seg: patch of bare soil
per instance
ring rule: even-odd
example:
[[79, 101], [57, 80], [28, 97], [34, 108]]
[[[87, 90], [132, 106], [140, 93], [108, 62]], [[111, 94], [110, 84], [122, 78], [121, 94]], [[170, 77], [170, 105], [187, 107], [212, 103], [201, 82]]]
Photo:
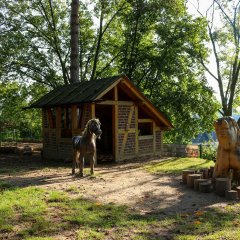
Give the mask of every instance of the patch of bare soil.
[[[108, 164], [96, 166], [95, 173], [95, 177], [87, 176], [81, 178], [71, 175], [71, 163], [43, 162], [39, 152], [34, 152], [33, 156], [24, 156], [21, 160], [17, 154], [7, 155], [0, 155], [0, 179], [10, 181], [12, 184], [23, 187], [28, 186], [37, 186], [49, 189], [56, 189], [68, 191], [74, 188], [78, 190], [76, 194], [72, 191], [72, 197], [77, 197], [81, 196], [88, 199], [103, 203], [107, 203], [124, 204], [135, 210], [139, 211], [143, 214], [157, 214], [165, 216], [178, 213], [186, 212], [190, 212], [209, 207], [225, 205], [224, 199], [213, 193], [200, 193], [186, 187], [186, 185], [181, 184], [181, 176], [149, 174], [142, 166], [147, 162], [134, 162], [118, 164]], [[20, 170], [12, 175], [12, 168]], [[163, 161], [163, 159], [155, 160], [153, 161]], [[1, 172], [2, 167], [5, 171]]]

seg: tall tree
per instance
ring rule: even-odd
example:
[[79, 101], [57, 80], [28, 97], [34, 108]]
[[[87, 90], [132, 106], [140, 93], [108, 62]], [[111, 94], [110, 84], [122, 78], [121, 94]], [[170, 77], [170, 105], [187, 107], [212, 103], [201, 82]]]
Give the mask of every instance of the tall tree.
[[199, 14], [207, 20], [207, 27], [215, 61], [216, 71], [210, 68], [206, 61], [202, 57], [201, 51], [199, 52], [200, 60], [203, 66], [213, 79], [217, 81], [220, 95], [221, 98], [222, 110], [220, 111], [223, 116], [232, 116], [234, 103], [238, 97], [240, 88], [239, 84], [240, 62], [240, 51], [239, 53], [240, 45], [240, 1], [238, 0], [231, 1], [225, 0], [212, 0], [211, 4], [205, 13], [201, 12], [199, 8], [200, 1], [198, 0], [195, 6]]
[[71, 57], [70, 68], [70, 82], [72, 83], [79, 82], [79, 0], [72, 0], [71, 7], [71, 40], [70, 44], [71, 48], [71, 52], [70, 59]]

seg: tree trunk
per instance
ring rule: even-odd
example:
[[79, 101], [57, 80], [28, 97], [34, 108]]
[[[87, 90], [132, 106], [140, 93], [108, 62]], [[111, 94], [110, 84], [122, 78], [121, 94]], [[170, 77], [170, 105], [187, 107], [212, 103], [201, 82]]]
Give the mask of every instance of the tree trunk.
[[71, 53], [70, 58], [71, 62], [70, 69], [70, 83], [75, 83], [80, 81], [79, 78], [79, 13], [78, 15], [79, 8], [79, 0], [72, 0], [71, 7], [71, 43], [70, 41], [71, 49]]

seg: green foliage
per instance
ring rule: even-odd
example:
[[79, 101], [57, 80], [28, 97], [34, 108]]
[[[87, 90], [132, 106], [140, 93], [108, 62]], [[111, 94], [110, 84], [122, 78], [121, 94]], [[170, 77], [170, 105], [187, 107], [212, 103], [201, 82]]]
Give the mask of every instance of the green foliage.
[[209, 160], [197, 158], [172, 158], [174, 159], [170, 159], [162, 161], [158, 163], [153, 163], [145, 165], [144, 169], [145, 168], [148, 171], [154, 173], [168, 173], [179, 174], [185, 169], [190, 169], [199, 170], [205, 168], [209, 168], [210, 166], [214, 166], [214, 162]]
[[[37, 109], [27, 110], [23, 110], [23, 107], [27, 106], [28, 102], [26, 99], [31, 97], [32, 93], [34, 95], [33, 99], [37, 97], [32, 90], [33, 86], [28, 86], [19, 83], [15, 81], [15, 82], [4, 83], [0, 83], [0, 121], [1, 125], [0, 129], [1, 133], [1, 140], [8, 140], [7, 137], [15, 134], [14, 138], [16, 139], [30, 137], [37, 139], [41, 139], [41, 111]], [[36, 88], [34, 91], [37, 92]]]
[[202, 158], [210, 160], [216, 160], [217, 154], [217, 146], [213, 144], [209, 143], [205, 144], [203, 144], [202, 149]]
[[[81, 1], [80, 8], [80, 63], [80, 77], [82, 81], [114, 75], [124, 72], [145, 94], [156, 106], [168, 116], [175, 128], [165, 136], [166, 142], [176, 142], [187, 143], [199, 133], [212, 130], [212, 123], [216, 112], [219, 107], [204, 76], [203, 69], [197, 59], [201, 52], [201, 58], [205, 59], [208, 54], [205, 44], [208, 39], [206, 28], [206, 21], [202, 18], [193, 19], [186, 11], [185, 1], [181, 0], [168, 1], [160, 0], [147, 1], [143, 0], [136, 1], [120, 0], [101, 1], [95, 0], [90, 3]], [[0, 37], [0, 82], [20, 80], [28, 90], [24, 98], [27, 106], [30, 94], [32, 100], [37, 99], [47, 90], [54, 88], [59, 85], [69, 83], [69, 19], [70, 5], [64, 2], [46, 0], [42, 1], [35, 0], [30, 2], [18, 1], [1, 1], [0, 6], [0, 20], [3, 33]], [[22, 124], [22, 129], [29, 129], [29, 122]], [[29, 119], [37, 119], [37, 113]], [[18, 117], [14, 113], [13, 117], [15, 122]]]

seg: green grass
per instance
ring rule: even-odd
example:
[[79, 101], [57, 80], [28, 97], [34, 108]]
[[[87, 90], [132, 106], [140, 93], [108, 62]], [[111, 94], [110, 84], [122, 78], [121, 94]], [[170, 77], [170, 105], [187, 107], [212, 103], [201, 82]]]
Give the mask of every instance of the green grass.
[[[4, 234], [10, 234], [14, 238], [28, 240], [54, 240], [59, 234], [63, 236], [65, 231], [74, 233], [73, 238], [80, 240], [84, 239], [88, 240], [95, 239], [130, 239], [134, 240], [165, 239], [161, 234], [166, 234], [170, 239], [181, 240], [212, 240], [225, 239], [234, 240], [240, 239], [240, 203], [229, 204], [225, 207], [208, 209], [203, 211], [178, 213], [174, 215], [165, 215], [160, 212], [153, 212], [145, 215], [135, 211], [131, 210], [126, 206], [121, 206], [113, 204], [103, 204], [99, 202], [90, 201], [81, 197], [78, 193], [78, 188], [71, 186], [64, 191], [47, 190], [42, 188], [31, 187], [23, 188], [15, 188], [6, 181], [0, 181], [0, 239], [4, 238]], [[207, 167], [214, 164], [210, 161], [199, 159], [177, 158], [159, 163], [149, 164], [146, 167], [149, 171], [159, 173], [179, 173], [182, 169], [191, 168], [197, 169]]]
[[164, 173], [177, 174], [181, 173], [182, 170], [187, 169], [193, 169], [198, 170], [204, 168], [209, 168], [210, 166], [214, 166], [214, 162], [211, 160], [202, 159], [198, 158], [173, 158], [171, 159], [165, 160], [157, 163], [153, 163], [145, 165], [144, 168], [148, 171], [152, 173]]
[[[97, 202], [93, 202], [80, 198], [71, 198], [68, 191], [64, 192], [60, 191], [45, 190], [41, 188], [29, 187], [25, 188], [7, 188], [0, 193], [0, 235], [7, 232], [13, 233], [23, 239], [49, 240], [54, 238], [53, 236], [65, 230], [76, 232], [77, 239], [101, 239], [110, 232], [112, 228], [118, 229], [112, 233], [116, 239], [121, 239], [122, 234], [124, 235], [129, 228], [138, 229], [137, 235], [141, 235], [142, 232], [147, 230], [151, 224], [155, 222], [154, 218], [147, 217], [142, 216], [137, 213], [132, 212], [125, 206], [119, 206], [112, 204], [102, 204]], [[137, 234], [132, 233], [133, 237]]]
[[[209, 240], [226, 239], [235, 240], [240, 239], [240, 214], [239, 216], [240, 210], [240, 204], [235, 204], [230, 208], [227, 207], [223, 208], [210, 209], [203, 212], [201, 211], [178, 218], [176, 229], [178, 233], [175, 237], [176, 240], [189, 240], [196, 239]], [[200, 212], [202, 214], [196, 214]]]

